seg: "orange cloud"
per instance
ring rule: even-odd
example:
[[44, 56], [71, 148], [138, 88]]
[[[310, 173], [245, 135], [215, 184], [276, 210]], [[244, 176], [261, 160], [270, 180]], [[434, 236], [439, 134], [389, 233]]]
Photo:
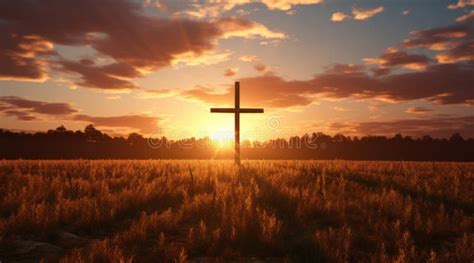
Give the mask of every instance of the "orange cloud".
[[256, 64], [254, 67], [255, 70], [261, 73], [271, 72], [270, 71], [270, 67], [264, 64], [263, 64], [259, 63], [261, 64]]
[[334, 13], [333, 13], [331, 17], [331, 21], [334, 22], [340, 22], [350, 18], [351, 17], [345, 14], [346, 13], [340, 12], [339, 11]]
[[352, 14], [354, 15], [354, 19], [363, 21], [367, 20], [376, 15], [383, 12], [384, 11], [384, 7], [383, 6], [379, 6], [374, 8], [364, 9], [353, 7], [352, 10]]
[[324, 0], [260, 0], [260, 2], [267, 6], [270, 9], [276, 9], [280, 10], [287, 11], [293, 8], [293, 6], [300, 5], [308, 5], [319, 4], [324, 2]]
[[453, 25], [419, 31], [415, 31], [410, 33], [412, 38], [403, 40], [402, 47], [415, 48], [427, 48], [433, 50], [444, 50], [449, 49], [455, 45], [455, 42], [464, 38], [471, 34], [472, 29], [468, 25], [464, 24], [457, 24]]
[[431, 60], [430, 58], [424, 55], [414, 54], [409, 54], [403, 51], [388, 48], [382, 56], [374, 58], [368, 58], [364, 59], [365, 62], [373, 64], [377, 64], [384, 68], [389, 68], [397, 66], [401, 66], [410, 69], [420, 70], [425, 68]]
[[236, 75], [238, 71], [238, 68], [229, 68], [224, 71], [224, 76], [231, 77]]
[[234, 18], [223, 18], [218, 21], [217, 25], [221, 33], [223, 38], [237, 37], [248, 38], [252, 38], [259, 37], [275, 39], [283, 39], [287, 37], [284, 33], [272, 31], [263, 25], [259, 23], [251, 21]]
[[463, 16], [457, 18], [456, 21], [459, 23], [463, 23], [474, 22], [474, 10], [471, 10], [469, 13]]
[[474, 0], [457, 0], [459, 1], [455, 4], [450, 5], [449, 4], [448, 9], [455, 9], [462, 8], [470, 6], [474, 6]]
[[341, 22], [345, 20], [352, 19], [358, 20], [361, 21], [365, 21], [378, 14], [383, 12], [384, 11], [384, 7], [382, 6], [373, 8], [365, 9], [361, 9], [354, 6], [352, 9], [352, 16], [348, 15], [343, 12], [339, 11], [332, 14], [331, 19], [332, 22]]
[[[311, 88], [308, 82], [302, 81], [288, 81], [276, 76], [267, 75], [265, 76], [240, 79], [241, 85], [241, 95], [242, 101], [251, 105], [257, 105], [276, 108], [281, 107], [304, 106], [311, 103], [312, 99], [308, 98], [305, 93], [308, 93]], [[199, 100], [208, 103], [212, 103], [216, 105], [230, 105], [233, 101], [233, 97], [234, 91], [230, 84], [229, 87], [224, 93], [217, 93], [212, 90], [211, 89], [199, 86], [183, 92], [182, 96]]]

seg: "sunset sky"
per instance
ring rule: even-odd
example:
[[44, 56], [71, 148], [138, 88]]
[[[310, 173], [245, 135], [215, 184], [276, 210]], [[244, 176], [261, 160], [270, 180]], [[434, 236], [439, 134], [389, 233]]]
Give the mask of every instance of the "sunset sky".
[[229, 114], [211, 114], [208, 108], [233, 105], [233, 81], [241, 81], [241, 107], [265, 107], [265, 114], [247, 114], [241, 117], [242, 139], [264, 139], [316, 132], [351, 135], [393, 135], [397, 133], [415, 136], [429, 134], [435, 137], [448, 137], [455, 131], [466, 137], [474, 137], [474, 0], [351, 1], [347, 0], [188, 0], [88, 0], [76, 1], [54, 0], [0, 1], [0, 128], [29, 131], [43, 131], [63, 125], [70, 129], [82, 129], [89, 123], [112, 135], [125, 135], [131, 132], [173, 138], [213, 136], [217, 133], [229, 133], [233, 128], [233, 116]]

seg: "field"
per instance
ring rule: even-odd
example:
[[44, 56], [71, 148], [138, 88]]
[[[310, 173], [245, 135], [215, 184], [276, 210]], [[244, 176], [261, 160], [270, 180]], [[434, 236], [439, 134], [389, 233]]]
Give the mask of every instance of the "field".
[[75, 262], [158, 262], [213, 261], [262, 262], [472, 262], [474, 258], [474, 164], [458, 163], [359, 162], [343, 161], [245, 161], [239, 170], [229, 161], [0, 161], [0, 262]]

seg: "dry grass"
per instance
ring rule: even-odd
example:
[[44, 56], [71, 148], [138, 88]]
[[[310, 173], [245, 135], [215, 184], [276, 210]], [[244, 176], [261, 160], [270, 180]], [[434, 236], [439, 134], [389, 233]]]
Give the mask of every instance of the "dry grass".
[[[472, 262], [474, 258], [474, 165], [457, 163], [359, 162], [341, 161], [245, 161], [239, 171], [228, 161], [0, 161], [0, 260], [34, 262], [43, 258], [47, 261], [74, 262], [126, 262], [243, 261], [254, 260], [300, 262]], [[36, 251], [35, 255], [19, 253], [18, 240], [33, 240], [50, 244], [63, 248], [55, 257]], [[69, 242], [61, 237], [64, 232], [77, 234], [82, 242]]]

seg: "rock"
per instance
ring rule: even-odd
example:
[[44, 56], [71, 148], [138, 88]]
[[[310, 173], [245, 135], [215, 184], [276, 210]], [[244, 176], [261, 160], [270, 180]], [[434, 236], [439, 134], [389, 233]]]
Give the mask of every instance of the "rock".
[[72, 233], [66, 232], [59, 232], [57, 236], [57, 241], [56, 243], [60, 246], [64, 248], [70, 248], [74, 247], [79, 246], [85, 243], [85, 239], [82, 238]]
[[13, 241], [13, 243], [16, 248], [16, 254], [29, 254], [33, 253], [44, 254], [61, 254], [63, 250], [62, 248], [51, 244], [29, 240], [23, 240], [20, 239]]

